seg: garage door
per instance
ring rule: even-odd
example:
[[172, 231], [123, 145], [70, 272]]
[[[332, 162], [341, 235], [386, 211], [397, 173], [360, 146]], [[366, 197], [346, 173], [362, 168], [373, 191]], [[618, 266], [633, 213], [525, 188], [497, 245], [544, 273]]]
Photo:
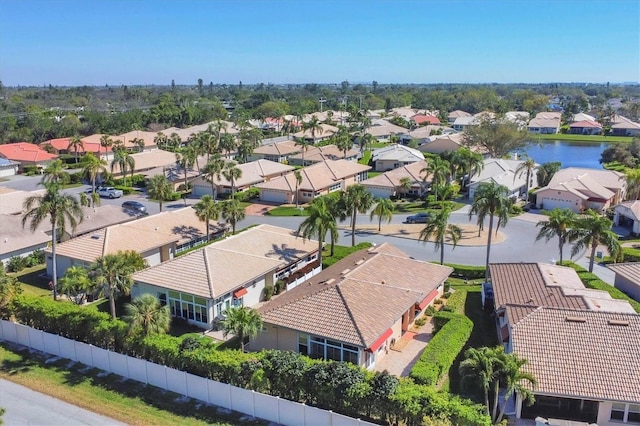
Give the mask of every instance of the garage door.
[[574, 211], [578, 211], [578, 206], [575, 205], [574, 202], [560, 199], [543, 197], [539, 202], [542, 208], [546, 210], [552, 210], [556, 208], [561, 209], [570, 209]]
[[375, 198], [389, 198], [392, 194], [391, 190], [384, 188], [377, 187], [371, 186], [365, 186], [366, 190]]
[[287, 193], [282, 191], [274, 191], [261, 189], [260, 194], [260, 200], [266, 202], [278, 203], [282, 204], [287, 202]]
[[212, 189], [210, 185], [193, 185], [192, 191], [194, 196], [201, 197], [204, 195], [213, 195], [212, 193]]

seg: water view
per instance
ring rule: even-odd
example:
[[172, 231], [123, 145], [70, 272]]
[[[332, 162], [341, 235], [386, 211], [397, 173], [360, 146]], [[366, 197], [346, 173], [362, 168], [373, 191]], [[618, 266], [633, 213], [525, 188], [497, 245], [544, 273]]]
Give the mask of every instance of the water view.
[[563, 168], [570, 167], [597, 168], [603, 167], [599, 162], [602, 153], [609, 145], [609, 143], [589, 143], [570, 141], [532, 141], [524, 150], [526, 154], [540, 164], [555, 161], [561, 162]]

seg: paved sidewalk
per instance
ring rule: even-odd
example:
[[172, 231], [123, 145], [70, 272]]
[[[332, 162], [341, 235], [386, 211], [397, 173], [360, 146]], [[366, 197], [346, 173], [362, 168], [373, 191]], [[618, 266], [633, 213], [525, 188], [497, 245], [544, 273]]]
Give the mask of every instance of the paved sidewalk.
[[[401, 351], [390, 349], [386, 356], [374, 366], [374, 371], [382, 371], [387, 370], [390, 375], [407, 377], [410, 373], [411, 369], [418, 360], [421, 354], [433, 336], [433, 327], [432, 318], [425, 325], [417, 329], [413, 328], [411, 331], [407, 331], [397, 346], [402, 346]], [[401, 342], [407, 338], [408, 342]]]

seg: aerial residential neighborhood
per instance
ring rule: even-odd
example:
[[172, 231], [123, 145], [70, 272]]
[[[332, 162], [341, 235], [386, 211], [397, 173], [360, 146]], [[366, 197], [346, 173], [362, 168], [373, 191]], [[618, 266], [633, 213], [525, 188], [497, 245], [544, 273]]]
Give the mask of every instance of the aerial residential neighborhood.
[[0, 424], [43, 424], [505, 426], [599, 426], [640, 425], [640, 107], [638, 2], [507, 1], [295, 2], [280, 0], [221, 2], [77, 2], [24, 1], [3, 3], [0, 15], [0, 379]]

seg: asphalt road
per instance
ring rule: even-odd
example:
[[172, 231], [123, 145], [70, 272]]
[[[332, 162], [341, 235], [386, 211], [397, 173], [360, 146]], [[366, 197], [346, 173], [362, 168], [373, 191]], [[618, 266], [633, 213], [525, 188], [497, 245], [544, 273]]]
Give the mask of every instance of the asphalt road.
[[67, 426], [80, 425], [125, 425], [116, 420], [97, 414], [60, 400], [6, 380], [0, 379], [0, 407], [6, 408], [6, 412], [2, 418], [3, 424], [12, 426], [17, 425], [63, 425]]

